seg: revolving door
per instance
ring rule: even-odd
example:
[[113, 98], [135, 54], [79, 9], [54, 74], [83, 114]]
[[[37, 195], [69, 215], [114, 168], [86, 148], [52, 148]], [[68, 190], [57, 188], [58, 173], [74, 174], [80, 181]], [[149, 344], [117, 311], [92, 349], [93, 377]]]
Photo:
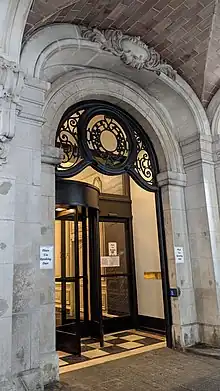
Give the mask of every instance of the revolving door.
[[61, 350], [73, 354], [81, 354], [80, 339], [87, 335], [97, 339], [103, 346], [103, 332], [101, 306], [101, 290], [99, 240], [99, 191], [94, 187], [85, 183], [68, 180], [59, 180], [56, 181], [56, 225], [55, 229], [56, 239], [56, 276], [55, 280], [56, 288], [56, 338], [57, 350]]

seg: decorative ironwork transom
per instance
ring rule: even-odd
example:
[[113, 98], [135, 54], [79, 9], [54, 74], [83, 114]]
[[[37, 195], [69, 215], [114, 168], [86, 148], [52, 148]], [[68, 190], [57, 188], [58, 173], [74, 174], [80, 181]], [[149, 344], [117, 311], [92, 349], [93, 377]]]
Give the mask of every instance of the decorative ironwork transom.
[[128, 114], [121, 109], [108, 103], [97, 101], [89, 101], [80, 103], [72, 107], [66, 112], [61, 120], [57, 131], [56, 140], [56, 146], [63, 149], [63, 159], [61, 163], [57, 168], [56, 176], [67, 177], [71, 177], [79, 173], [86, 167], [90, 165], [97, 171], [107, 175], [119, 175], [127, 172], [140, 186], [148, 190], [153, 191], [157, 189], [156, 177], [157, 171], [157, 163], [154, 151], [149, 138], [137, 122]]

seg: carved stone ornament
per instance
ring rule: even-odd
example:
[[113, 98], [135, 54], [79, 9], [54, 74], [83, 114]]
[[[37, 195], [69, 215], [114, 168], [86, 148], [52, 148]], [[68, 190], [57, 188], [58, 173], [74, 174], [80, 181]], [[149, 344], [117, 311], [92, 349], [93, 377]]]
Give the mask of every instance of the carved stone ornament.
[[162, 73], [166, 74], [169, 78], [175, 80], [176, 76], [176, 71], [160, 57], [159, 53], [156, 52], [154, 48], [151, 48], [142, 41], [139, 36], [131, 37], [133, 36], [125, 35], [119, 30], [115, 30], [111, 29], [107, 30], [99, 30], [96, 28], [91, 28], [81, 27], [81, 31], [82, 37], [88, 39], [93, 42], [100, 44], [100, 49], [110, 52], [116, 56], [120, 57], [123, 62], [127, 65], [139, 70], [144, 69], [155, 72], [159, 75]]
[[23, 85], [24, 77], [23, 73], [19, 70], [16, 64], [0, 56], [0, 166], [7, 162], [8, 149], [8, 142], [14, 137], [15, 133], [15, 126], [16, 112], [18, 108], [19, 99], [21, 91]]

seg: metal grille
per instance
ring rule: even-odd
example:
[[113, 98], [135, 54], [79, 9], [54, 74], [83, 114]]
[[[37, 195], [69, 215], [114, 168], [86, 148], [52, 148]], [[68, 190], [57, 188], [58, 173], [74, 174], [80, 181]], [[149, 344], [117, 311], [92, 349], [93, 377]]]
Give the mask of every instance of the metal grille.
[[57, 131], [56, 140], [56, 146], [63, 149], [63, 159], [61, 163], [57, 168], [57, 176], [66, 177], [71, 177], [82, 171], [85, 167], [90, 165], [97, 171], [107, 175], [119, 175], [127, 172], [141, 187], [154, 192], [157, 188], [156, 176], [157, 172], [157, 163], [155, 154], [150, 141], [147, 135], [136, 121], [129, 115], [121, 109], [108, 103], [96, 101], [90, 101], [77, 104], [71, 108], [66, 112], [61, 120]]

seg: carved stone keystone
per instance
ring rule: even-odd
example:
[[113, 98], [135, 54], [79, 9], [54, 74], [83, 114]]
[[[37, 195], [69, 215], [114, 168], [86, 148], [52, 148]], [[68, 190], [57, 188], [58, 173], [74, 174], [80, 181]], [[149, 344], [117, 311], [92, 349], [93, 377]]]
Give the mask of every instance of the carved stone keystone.
[[138, 70], [143, 69], [156, 72], [159, 76], [162, 72], [174, 81], [176, 77], [176, 71], [160, 57], [159, 53], [156, 52], [154, 48], [151, 48], [141, 40], [139, 36], [134, 37], [127, 35], [123, 34], [120, 30], [115, 30], [111, 29], [107, 30], [100, 30], [96, 28], [91, 28], [81, 27], [81, 33], [82, 37], [87, 39], [100, 45], [100, 49], [110, 52], [116, 56], [120, 57], [123, 62], [127, 65]]

